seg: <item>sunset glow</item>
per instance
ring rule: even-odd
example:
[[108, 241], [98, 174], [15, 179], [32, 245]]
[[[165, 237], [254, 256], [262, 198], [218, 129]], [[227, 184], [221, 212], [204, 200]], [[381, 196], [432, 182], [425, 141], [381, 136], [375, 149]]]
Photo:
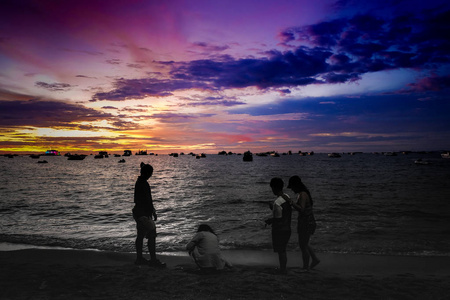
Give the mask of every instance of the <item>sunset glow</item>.
[[103, 0], [76, 1], [2, 0], [0, 32], [0, 153], [44, 152], [50, 148], [63, 152], [93, 152], [102, 150], [119, 153], [126, 149], [145, 149], [157, 153], [200, 151], [205, 153], [254, 151], [314, 151], [318, 152], [363, 151], [438, 150], [450, 149], [450, 58], [449, 54], [450, 6], [447, 1], [302, 1], [236, 1], [176, 0], [172, 1], [130, 0], [107, 1]]

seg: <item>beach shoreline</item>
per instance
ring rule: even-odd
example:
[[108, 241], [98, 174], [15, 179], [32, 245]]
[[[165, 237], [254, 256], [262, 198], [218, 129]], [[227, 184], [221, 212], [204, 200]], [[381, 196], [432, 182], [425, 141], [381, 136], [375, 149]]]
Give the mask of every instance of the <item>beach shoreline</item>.
[[0, 251], [0, 261], [3, 269], [1, 277], [2, 287], [0, 294], [0, 299], [84, 299], [88, 298], [109, 299], [118, 299], [144, 297], [152, 297], [156, 299], [285, 299], [292, 299], [302, 297], [308, 299], [355, 299], [359, 298], [372, 299], [386, 298], [397, 299], [443, 299], [448, 296], [450, 276], [450, 257], [417, 257], [320, 253], [321, 263], [311, 272], [303, 273], [300, 267], [300, 253], [291, 251], [288, 255], [288, 275], [280, 275], [276, 273], [277, 261], [276, 254], [270, 251], [255, 251], [231, 250], [223, 251], [223, 256], [234, 265], [234, 269], [205, 274], [199, 271], [188, 255], [183, 253], [158, 255], [160, 259], [168, 264], [163, 270], [134, 265], [135, 253], [125, 253], [85, 250], [57, 249], [23, 249], [10, 251]]

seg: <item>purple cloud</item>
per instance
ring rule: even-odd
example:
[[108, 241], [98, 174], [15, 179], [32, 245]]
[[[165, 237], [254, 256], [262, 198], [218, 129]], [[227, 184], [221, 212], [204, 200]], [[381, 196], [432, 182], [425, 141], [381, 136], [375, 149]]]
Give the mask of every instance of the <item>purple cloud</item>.
[[126, 65], [128, 66], [126, 67], [138, 69], [143, 69], [145, 66], [142, 64], [134, 63], [130, 63]]
[[94, 95], [92, 101], [106, 100], [115, 101], [120, 101], [128, 99], [142, 99], [148, 96], [162, 97], [171, 95], [173, 91], [195, 88], [207, 88], [207, 85], [202, 86], [198, 82], [197, 84], [184, 80], [161, 80], [152, 78], [146, 79], [126, 79], [120, 78], [114, 83], [115, 89], [109, 92], [102, 92]]
[[199, 100], [195, 100], [188, 98], [184, 99], [188, 102], [184, 105], [187, 106], [222, 106], [229, 107], [241, 105], [246, 104], [245, 102], [236, 100], [237, 99], [231, 98], [233, 99], [228, 99], [224, 97], [206, 97], [206, 98]]
[[398, 16], [392, 19], [384, 19], [367, 14], [363, 15], [358, 15], [352, 18], [343, 18], [332, 21], [306, 26], [301, 28], [295, 27], [287, 29], [279, 36], [288, 37], [282, 42], [307, 42], [316, 47], [322, 47], [331, 50], [335, 53], [333, 67], [335, 71], [339, 69], [343, 72], [355, 71], [361, 73], [400, 68], [435, 68], [438, 63], [446, 63], [450, 61], [448, 54], [450, 49], [450, 44], [446, 33], [450, 28], [450, 11], [423, 12], [423, 18], [410, 15]]
[[421, 92], [432, 91], [436, 92], [445, 90], [450, 88], [450, 75], [445, 75], [447, 76], [433, 76], [424, 78], [415, 83], [409, 84], [409, 85], [414, 92]]
[[92, 77], [84, 75], [77, 75], [74, 77], [81, 78], [96, 79], [96, 77]]
[[188, 122], [194, 119], [209, 117], [211, 117], [215, 115], [213, 114], [205, 114], [201, 113], [191, 114], [173, 113], [170, 112], [166, 113], [162, 113], [150, 115], [152, 119], [158, 119], [162, 122], [167, 123], [179, 123]]
[[307, 85], [321, 82], [312, 76], [327, 72], [328, 65], [325, 60], [333, 54], [331, 52], [301, 47], [294, 52], [290, 51], [283, 53], [275, 51], [268, 53], [269, 58], [253, 59], [243, 59], [235, 60], [228, 56], [223, 60], [197, 60], [185, 63], [172, 64], [171, 79], [161, 80], [152, 78], [148, 79], [120, 79], [115, 82], [115, 89], [109, 92], [98, 93], [94, 95], [93, 101], [102, 100], [122, 101], [128, 99], [141, 99], [148, 96], [166, 96], [171, 95], [173, 91], [197, 88], [197, 89], [216, 90], [226, 88], [242, 88], [252, 86], [263, 88]]
[[73, 86], [69, 84], [65, 83], [51, 83], [51, 84], [39, 81], [34, 84], [39, 87], [44, 88], [51, 91], [66, 91], [70, 90]]
[[[450, 43], [446, 33], [450, 31], [450, 11], [426, 11], [420, 16], [406, 15], [394, 17], [390, 19], [378, 17], [369, 14], [359, 15], [349, 18], [341, 18], [307, 26], [288, 28], [279, 34], [284, 45], [289, 45], [292, 50], [282, 52], [277, 50], [267, 51], [264, 57], [238, 59], [225, 55], [205, 59], [186, 62], [156, 62], [171, 69], [168, 79], [120, 79], [115, 82], [115, 87], [112, 91], [95, 94], [92, 101], [103, 100], [121, 101], [128, 99], [141, 99], [148, 96], [165, 97], [176, 91], [188, 89], [217, 90], [232, 88], [256, 87], [260, 89], [273, 88], [287, 89], [306, 85], [327, 83], [332, 84], [357, 81], [366, 73], [405, 68], [412, 68], [433, 70], [449, 62]], [[197, 47], [204, 48], [211, 46], [205, 43], [196, 43]], [[301, 45], [294, 46], [295, 42]], [[223, 104], [217, 101], [218, 106]]]
[[221, 52], [226, 50], [230, 48], [228, 45], [218, 46], [219, 45], [214, 45], [203, 42], [196, 42], [194, 43], [193, 44], [194, 48], [198, 49], [205, 52]]
[[123, 62], [119, 59], [110, 59], [105, 61], [107, 62], [105, 63], [113, 65], [118, 65], [122, 63]]
[[212, 60], [196, 60], [178, 66], [172, 71], [172, 75], [176, 78], [200, 82], [213, 82], [213, 86], [219, 88], [242, 88], [252, 86], [262, 88], [305, 85], [318, 82], [312, 77], [318, 74], [325, 72], [328, 64], [324, 61], [332, 54], [331, 52], [301, 47], [294, 51], [290, 51], [283, 53], [276, 51], [267, 52], [268, 57], [256, 59], [249, 58], [236, 60], [228, 56], [223, 61]]

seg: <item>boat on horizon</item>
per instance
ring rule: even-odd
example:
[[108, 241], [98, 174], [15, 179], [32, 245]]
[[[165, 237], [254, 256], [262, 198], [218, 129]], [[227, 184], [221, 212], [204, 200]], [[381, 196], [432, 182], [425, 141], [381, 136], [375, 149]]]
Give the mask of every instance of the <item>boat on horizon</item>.
[[418, 165], [427, 165], [431, 164], [431, 162], [424, 160], [423, 160], [420, 158], [416, 160], [415, 161], [414, 163]]
[[441, 157], [444, 158], [448, 158], [446, 159], [450, 158], [450, 153], [448, 150], [447, 152], [441, 153]]
[[109, 157], [107, 152], [105, 151], [101, 151], [96, 155], [93, 157], [96, 159], [107, 158]]
[[385, 151], [384, 156], [396, 156], [398, 155], [394, 152], [386, 152]]
[[59, 156], [61, 155], [59, 151], [55, 150], [47, 150], [44, 154], [44, 156]]
[[87, 155], [81, 154], [82, 155], [76, 154], [71, 154], [67, 156], [68, 158], [68, 160], [84, 160]]
[[148, 154], [147, 150], [143, 151], [145, 150], [140, 150], [134, 155], [148, 155]]
[[253, 161], [253, 155], [250, 151], [246, 151], [243, 156], [243, 161], [244, 161], [248, 162]]
[[330, 153], [329, 152], [328, 157], [333, 158], [339, 158], [342, 156], [338, 153]]
[[104, 158], [108, 158], [109, 156], [107, 152], [105, 151], [99, 151], [99, 153], [93, 157], [97, 159]]

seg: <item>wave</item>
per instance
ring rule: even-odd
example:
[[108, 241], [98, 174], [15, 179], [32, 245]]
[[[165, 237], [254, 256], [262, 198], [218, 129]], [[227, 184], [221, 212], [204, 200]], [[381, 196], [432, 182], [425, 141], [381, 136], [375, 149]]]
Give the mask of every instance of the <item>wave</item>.
[[[64, 239], [30, 235], [6, 235], [0, 234], [0, 243], [6, 243], [24, 245], [28, 247], [43, 247], [72, 249], [83, 250], [94, 250], [133, 253], [135, 252], [134, 245], [134, 236], [130, 236], [127, 240], [112, 240], [108, 238], [78, 239], [74, 238]], [[390, 249], [384, 248], [371, 249], [328, 247], [330, 248], [315, 247], [316, 252], [321, 253], [351, 254], [370, 255], [414, 256], [439, 256], [450, 257], [450, 252], [443, 250], [417, 250], [402, 248], [404, 249]], [[264, 242], [256, 244], [248, 244], [244, 242], [221, 242], [220, 245], [222, 250], [246, 250], [271, 251], [272, 247], [271, 242]], [[158, 252], [171, 253], [185, 252], [185, 242], [181, 242], [176, 244], [166, 245], [157, 244]], [[300, 252], [297, 245], [291, 243], [288, 247], [288, 252]]]

